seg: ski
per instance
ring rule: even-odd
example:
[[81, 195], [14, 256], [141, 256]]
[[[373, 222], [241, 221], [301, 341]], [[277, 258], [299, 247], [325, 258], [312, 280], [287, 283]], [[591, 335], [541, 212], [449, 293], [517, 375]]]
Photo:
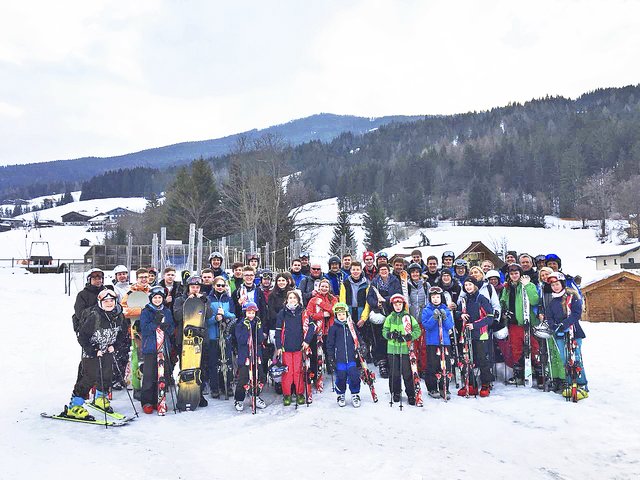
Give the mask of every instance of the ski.
[[118, 427], [126, 425], [129, 422], [111, 421], [106, 421], [106, 422], [102, 419], [85, 420], [81, 419], [67, 417], [63, 415], [53, 415], [44, 412], [40, 414], [42, 418], [46, 418], [50, 419], [68, 421], [77, 423], [88, 424], [112, 427]]
[[[440, 359], [440, 373], [436, 374], [436, 376], [438, 383], [438, 387], [441, 396], [446, 403], [448, 401], [449, 387], [450, 381], [452, 377], [452, 373], [447, 371], [447, 367], [446, 356], [448, 352], [443, 340], [444, 337], [442, 324], [443, 320], [440, 309], [435, 311], [438, 313], [439, 333], [439, 342], [440, 344], [436, 352]], [[441, 378], [442, 380], [442, 388], [440, 382]]]
[[[409, 350], [409, 358], [413, 381], [416, 406], [421, 407], [423, 406], [422, 392], [421, 387], [420, 377], [418, 372], [417, 359], [414, 348], [413, 340], [409, 340], [406, 342]], [[412, 324], [410, 315], [403, 315], [403, 323], [405, 334], [411, 334], [412, 330]]]
[[325, 319], [323, 319], [318, 321], [316, 335], [317, 333], [317, 371], [315, 381], [316, 392], [321, 393], [323, 390], [323, 376], [324, 360], [323, 339], [324, 323]]
[[361, 378], [365, 384], [369, 387], [374, 404], [378, 401], [378, 397], [376, 393], [374, 384], [375, 380], [375, 373], [368, 369], [368, 365], [360, 351], [360, 346], [353, 322], [352, 318], [348, 315], [347, 320], [347, 325], [354, 341], [355, 353], [359, 360], [361, 368]]
[[[120, 422], [128, 422], [134, 420], [134, 417], [129, 417], [121, 413], [113, 411], [111, 412], [107, 411], [106, 413], [107, 417], [115, 421]], [[84, 408], [89, 409], [89, 408], [98, 412], [102, 415], [104, 415], [105, 411], [96, 405], [92, 403], [84, 403], [83, 406]]]
[[530, 302], [524, 285], [522, 285], [522, 303], [524, 326], [523, 324], [524, 332], [523, 351], [524, 359], [524, 385], [528, 387], [532, 387], [532, 378], [533, 376], [531, 352], [532, 354], [531, 343], [531, 334], [530, 311]]
[[[473, 373], [473, 351], [472, 344], [469, 332], [467, 332], [467, 322], [463, 321], [460, 338], [460, 342], [463, 346], [462, 357], [462, 361], [459, 360], [459, 366], [464, 369], [464, 380], [465, 398], [469, 398], [469, 389], [471, 384], [470, 377]], [[461, 300], [462, 311], [463, 315], [467, 313], [466, 306], [466, 301], [463, 297]]]
[[165, 332], [160, 327], [156, 327], [156, 346], [157, 352], [156, 356], [157, 362], [157, 413], [159, 416], [163, 416], [167, 413], [166, 396], [166, 382], [164, 364], [165, 366], [164, 350]]

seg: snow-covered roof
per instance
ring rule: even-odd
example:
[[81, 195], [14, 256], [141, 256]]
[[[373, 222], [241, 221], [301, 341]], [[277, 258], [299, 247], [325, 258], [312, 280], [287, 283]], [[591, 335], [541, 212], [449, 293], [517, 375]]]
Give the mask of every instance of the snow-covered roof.
[[596, 258], [608, 256], [621, 256], [633, 251], [637, 250], [640, 246], [640, 241], [635, 243], [631, 244], [620, 245], [602, 253], [595, 255], [588, 256], [585, 258]]

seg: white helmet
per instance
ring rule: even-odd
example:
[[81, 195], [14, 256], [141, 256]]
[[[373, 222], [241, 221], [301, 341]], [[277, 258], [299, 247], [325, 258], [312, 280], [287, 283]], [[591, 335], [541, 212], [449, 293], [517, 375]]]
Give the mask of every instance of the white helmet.
[[488, 279], [494, 277], [500, 278], [500, 275], [498, 271], [496, 270], [490, 270], [486, 272], [485, 277], [486, 280], [490, 280]]
[[86, 276], [86, 279], [87, 283], [90, 283], [90, 278], [94, 273], [98, 273], [102, 274], [103, 279], [104, 277], [104, 271], [98, 268], [93, 268], [89, 270]]
[[114, 268], [113, 273], [115, 275], [119, 273], [125, 273], [129, 274], [129, 271], [127, 267], [123, 265], [118, 265]]
[[378, 325], [383, 324], [386, 318], [383, 314], [376, 312], [371, 312], [369, 316], [369, 320], [370, 320], [372, 324], [374, 324]]
[[503, 340], [507, 338], [509, 333], [508, 331], [508, 327], [506, 326], [498, 330], [493, 333], [494, 337], [499, 340]]

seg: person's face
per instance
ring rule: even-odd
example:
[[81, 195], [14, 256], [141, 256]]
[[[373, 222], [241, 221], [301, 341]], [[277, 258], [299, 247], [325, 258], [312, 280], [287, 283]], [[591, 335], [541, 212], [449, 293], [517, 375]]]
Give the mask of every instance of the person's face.
[[102, 309], [110, 313], [115, 307], [115, 299], [111, 297], [106, 297], [108, 298], [103, 299], [101, 303]]
[[490, 261], [483, 261], [481, 265], [482, 270], [485, 274], [486, 273], [492, 269], [493, 269], [494, 266], [493, 265]]
[[549, 274], [546, 270], [543, 270], [539, 272], [539, 280], [544, 283], [546, 283], [546, 279], [548, 278]]
[[315, 264], [310, 267], [311, 276], [315, 277], [316, 278], [320, 277], [322, 272], [321, 267], [319, 264]]
[[536, 262], [536, 265], [538, 269], [543, 268], [545, 266], [546, 262], [545, 260], [541, 260]]
[[198, 284], [191, 284], [193, 285], [189, 285], [189, 294], [192, 295], [196, 295], [200, 293], [200, 285]]
[[245, 317], [251, 321], [255, 318], [256, 314], [257, 313], [253, 310], [247, 310], [245, 313]]
[[214, 285], [215, 291], [219, 293], [224, 291], [226, 287], [226, 283], [221, 280], [217, 280]]
[[338, 272], [340, 268], [340, 264], [335, 262], [330, 264], [330, 271], [336, 273], [334, 272]]
[[455, 272], [460, 276], [464, 275], [466, 270], [464, 266], [456, 266], [455, 268]]
[[162, 305], [163, 301], [163, 297], [160, 295], [154, 295], [151, 301], [154, 306], [158, 306]]
[[233, 274], [235, 278], [242, 278], [243, 274], [243, 270], [242, 267], [237, 267], [233, 270]]
[[506, 262], [507, 264], [511, 264], [516, 262], [516, 258], [513, 255], [509, 254], [506, 257]]
[[416, 263], [420, 264], [421, 260], [421, 256], [419, 255], [412, 255], [412, 260], [415, 264]]
[[433, 259], [430, 259], [427, 264], [428, 269], [430, 273], [435, 273], [437, 269], [438, 263], [437, 265], [437, 260]]
[[402, 301], [394, 301], [393, 304], [394, 311], [399, 313], [400, 312], [403, 310], [404, 306], [404, 302]]
[[533, 265], [531, 258], [527, 256], [524, 256], [520, 257], [520, 264], [525, 272], [531, 269]]
[[563, 287], [562, 288], [562, 283], [558, 280], [555, 281], [551, 283], [551, 288], [554, 293], [558, 293], [562, 291]]
[[431, 299], [431, 303], [436, 306], [440, 305], [442, 302], [442, 296], [439, 294], [435, 294], [430, 297]]
[[286, 278], [284, 277], [278, 277], [277, 282], [276, 282], [278, 287], [281, 289], [285, 289], [287, 285], [288, 282]]
[[410, 276], [413, 281], [417, 281], [420, 280], [421, 275], [420, 271], [414, 268], [410, 273]]
[[362, 271], [362, 267], [358, 265], [351, 266], [350, 273], [352, 277], [353, 278], [357, 280], [361, 277]]
[[347, 270], [349, 270], [350, 266], [351, 266], [352, 260], [351, 256], [344, 256], [342, 260], [342, 264], [344, 269]]
[[119, 272], [116, 274], [116, 278], [117, 282], [122, 283], [123, 283], [127, 282], [128, 278], [128, 273], [126, 272]]
[[257, 268], [258, 264], [258, 259], [254, 258], [253, 258], [249, 260], [249, 265], [255, 268]]
[[484, 279], [484, 275], [479, 271], [476, 269], [475, 268], [471, 274], [475, 280], [482, 280]]
[[464, 284], [464, 288], [467, 293], [469, 294], [473, 294], [475, 290], [475, 286], [471, 283], [469, 282], [465, 282]]
[[255, 273], [254, 273], [250, 271], [244, 271], [243, 274], [244, 284], [247, 286], [253, 285], [255, 277]]
[[300, 259], [302, 267], [303, 266], [305, 266], [309, 265], [309, 259], [307, 257], [303, 257]]
[[341, 321], [343, 322], [346, 321], [347, 317], [347, 313], [342, 311], [336, 313], [336, 318]]
[[149, 275], [147, 274], [141, 274], [137, 276], [137, 282], [141, 285], [147, 285], [149, 282]]
[[550, 268], [555, 272], [556, 272], [559, 270], [559, 266], [557, 262], [552, 260], [549, 261], [545, 264]]
[[490, 277], [489, 279], [489, 283], [493, 286], [495, 287], [498, 286], [499, 282], [500, 279], [497, 277]]
[[509, 272], [509, 277], [512, 283], [517, 283], [520, 279], [520, 272], [516, 270], [514, 270]]
[[327, 282], [322, 282], [319, 286], [319, 290], [322, 295], [326, 295], [329, 292], [330, 286]]
[[213, 282], [213, 278], [214, 278], [212, 273], [203, 273], [201, 276], [203, 284], [206, 285], [211, 285]]
[[404, 264], [403, 262], [394, 262], [393, 266], [394, 270], [395, 273], [399, 274], [403, 270]]
[[155, 281], [156, 277], [156, 275], [155, 274], [150, 272], [148, 278], [149, 283], [153, 283]]
[[103, 285], [104, 279], [104, 278], [103, 274], [99, 273], [92, 273], [90, 277], [90, 283], [92, 286], [99, 287]]
[[287, 302], [288, 304], [297, 306], [299, 303], [297, 295], [293, 293], [289, 293], [287, 296]]
[[450, 275], [441, 274], [441, 280], [444, 285], [449, 285], [451, 282], [451, 275], [449, 274]]
[[443, 260], [443, 266], [447, 267], [451, 267], [453, 263], [453, 258], [449, 257], [445, 257]]
[[378, 264], [379, 266], [384, 265], [388, 265], [388, 259], [385, 257], [379, 257], [378, 260]]
[[167, 284], [169, 285], [173, 283], [176, 275], [175, 271], [169, 271], [164, 274], [164, 278], [165, 284]]
[[370, 270], [374, 263], [374, 259], [372, 257], [368, 257], [364, 259], [364, 262], [367, 268]]
[[214, 269], [218, 269], [221, 265], [222, 260], [219, 258], [217, 257], [215, 257], [211, 259], [210, 263], [212, 268]]
[[302, 266], [301, 262], [297, 261], [295, 261], [292, 263], [291, 270], [295, 273], [301, 272], [300, 271]]
[[382, 266], [382, 264], [379, 268], [379, 272], [380, 277], [386, 280], [389, 274], [389, 271], [386, 265]]
[[262, 286], [267, 288], [271, 286], [272, 281], [271, 277], [262, 277], [261, 282]]

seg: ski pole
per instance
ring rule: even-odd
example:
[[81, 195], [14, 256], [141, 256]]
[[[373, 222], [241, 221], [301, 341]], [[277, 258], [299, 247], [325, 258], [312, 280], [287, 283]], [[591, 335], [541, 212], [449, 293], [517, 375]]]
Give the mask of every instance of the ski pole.
[[399, 364], [400, 386], [400, 402], [399, 407], [401, 412], [403, 408], [402, 393], [402, 384], [404, 380], [403, 370], [403, 364], [402, 360], [403, 360], [401, 347], [398, 348], [400, 348], [399, 357]]
[[175, 386], [175, 380], [173, 375], [174, 367], [171, 361], [168, 348], [167, 343], [163, 343], [163, 347], [166, 359], [165, 360], [168, 365], [169, 369], [169, 376], [171, 380], [169, 387], [169, 391], [172, 399], [173, 405], [174, 414], [177, 414], [176, 402], [177, 392], [175, 392], [176, 387]]
[[391, 381], [390, 390], [390, 407], [393, 407], [394, 382], [395, 366], [395, 355], [391, 355], [391, 373], [390, 377]]
[[114, 363], [116, 367], [116, 369], [124, 386], [128, 396], [131, 404], [134, 410], [135, 416], [137, 417], [139, 416], [134, 404], [133, 400], [130, 394], [125, 382], [124, 377], [115, 358], [114, 359]]
[[104, 388], [104, 381], [102, 363], [102, 356], [98, 354], [98, 363], [99, 371], [101, 386], [101, 392], [103, 396], [103, 404], [102, 402], [104, 416], [105, 426], [106, 429], [108, 429], [106, 408], [104, 408], [105, 403], [104, 402], [105, 389]]

